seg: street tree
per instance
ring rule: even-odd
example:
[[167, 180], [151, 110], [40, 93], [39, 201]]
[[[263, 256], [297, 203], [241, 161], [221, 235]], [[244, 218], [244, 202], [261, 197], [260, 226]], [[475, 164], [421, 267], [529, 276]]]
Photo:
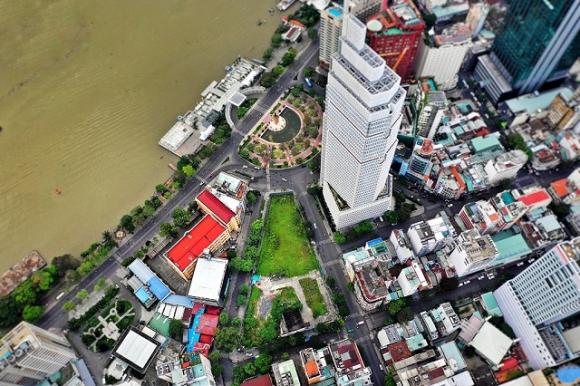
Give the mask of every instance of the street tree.
[[340, 245], [340, 244], [344, 244], [347, 240], [346, 236], [341, 232], [337, 232], [339, 231], [335, 232], [333, 237], [335, 242]]
[[133, 221], [133, 217], [130, 215], [125, 215], [121, 218], [120, 223], [120, 227], [126, 230], [127, 232], [131, 233], [135, 230], [135, 226]]
[[75, 296], [78, 300], [82, 301], [89, 297], [89, 292], [85, 289], [81, 289], [83, 290], [78, 291], [76, 295]]
[[63, 304], [63, 310], [68, 312], [73, 310], [76, 306], [76, 304], [74, 301], [70, 300], [69, 300]]
[[195, 173], [195, 170], [191, 164], [187, 164], [189, 165], [185, 165], [182, 169], [183, 173], [188, 177], [192, 177]]
[[178, 232], [178, 231], [175, 225], [171, 223], [165, 222], [164, 222], [160, 224], [160, 235], [163, 237], [173, 237], [177, 236]]
[[183, 208], [177, 208], [172, 212], [172, 216], [175, 225], [181, 228], [185, 228], [191, 221], [192, 220], [192, 216], [190, 212]]
[[42, 316], [44, 312], [44, 310], [42, 306], [34, 306], [28, 305], [26, 306], [25, 306], [22, 313], [22, 317], [24, 321], [31, 322], [35, 322], [39, 320]]

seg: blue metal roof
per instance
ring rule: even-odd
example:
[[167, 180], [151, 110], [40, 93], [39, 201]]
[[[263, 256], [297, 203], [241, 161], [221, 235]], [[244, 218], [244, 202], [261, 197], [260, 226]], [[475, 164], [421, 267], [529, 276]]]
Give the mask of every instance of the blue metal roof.
[[146, 290], [142, 287], [133, 293], [135, 294], [135, 295], [141, 303], [146, 304], [151, 299], [149, 295]]
[[176, 306], [182, 306], [188, 308], [193, 308], [193, 299], [187, 296], [172, 294], [171, 294], [163, 301], [164, 303]]
[[128, 267], [129, 270], [140, 280], [144, 283], [148, 283], [151, 279], [151, 278], [156, 277], [155, 273], [140, 259], [135, 259]]
[[160, 300], [164, 300], [166, 298], [171, 294], [171, 290], [156, 276], [155, 276], [151, 278], [147, 284], [150, 290], [156, 298]]

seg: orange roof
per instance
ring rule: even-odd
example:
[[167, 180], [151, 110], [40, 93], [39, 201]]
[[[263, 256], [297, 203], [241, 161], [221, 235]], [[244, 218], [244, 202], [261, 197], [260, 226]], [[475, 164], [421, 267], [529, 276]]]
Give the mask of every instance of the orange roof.
[[569, 194], [567, 177], [562, 179], [558, 180], [551, 183], [550, 185], [553, 191], [559, 198], [563, 198], [567, 196]]
[[454, 166], [450, 168], [450, 169], [456, 181], [459, 185], [461, 190], [464, 190], [466, 186], [466, 185], [462, 177], [455, 166]]
[[499, 220], [499, 215], [496, 213], [492, 213], [489, 217], [491, 221], [495, 222]]
[[314, 376], [319, 375], [319, 370], [317, 365], [315, 361], [313, 360], [311, 360], [305, 363], [305, 370], [308, 376], [310, 377]]

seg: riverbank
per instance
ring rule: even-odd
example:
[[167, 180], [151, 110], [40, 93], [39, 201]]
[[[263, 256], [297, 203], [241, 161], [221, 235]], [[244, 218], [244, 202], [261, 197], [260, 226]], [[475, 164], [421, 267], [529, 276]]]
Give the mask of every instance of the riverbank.
[[[267, 11], [275, 4], [270, 0], [249, 0], [242, 3], [223, 0], [197, 4], [170, 0], [163, 2], [146, 2], [135, 9], [132, 2], [120, 3], [107, 0], [98, 4], [60, 0], [32, 5], [0, 0], [0, 20], [5, 31], [18, 39], [0, 39], [0, 52], [11, 52], [1, 56], [0, 90], [0, 113], [3, 130], [0, 137], [2, 159], [0, 195], [0, 272], [6, 270], [33, 249], [37, 249], [48, 259], [66, 253], [78, 254], [99, 237], [103, 229], [111, 228], [121, 216], [149, 197], [154, 184], [168, 178], [172, 172], [166, 165], [176, 162], [174, 157], [159, 147], [156, 143], [179, 114], [192, 106], [208, 83], [223, 76], [223, 69], [239, 55], [258, 59], [270, 43], [268, 39], [279, 23], [279, 14], [272, 15]], [[28, 25], [22, 20], [36, 20]], [[266, 21], [258, 26], [258, 19]]]

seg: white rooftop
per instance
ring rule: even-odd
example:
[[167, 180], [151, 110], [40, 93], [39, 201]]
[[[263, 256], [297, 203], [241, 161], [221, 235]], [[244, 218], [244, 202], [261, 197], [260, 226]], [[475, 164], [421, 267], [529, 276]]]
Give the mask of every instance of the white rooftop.
[[184, 122], [178, 120], [162, 138], [159, 142], [159, 145], [171, 151], [175, 151], [193, 134], [194, 130], [191, 126], [188, 125]]
[[523, 376], [515, 379], [505, 383], [501, 385], [503, 386], [534, 386], [534, 385], [526, 374]]
[[214, 258], [210, 259], [206, 258], [198, 258], [188, 293], [188, 295], [194, 298], [202, 300], [207, 300], [211, 302], [219, 302], [220, 294], [223, 282], [225, 277], [228, 260], [219, 258]]
[[130, 329], [125, 336], [122, 341], [116, 349], [115, 354], [122, 359], [129, 362], [140, 369], [144, 369], [149, 361], [155, 353], [160, 344], [149, 339], [141, 333], [134, 329]]
[[468, 371], [464, 371], [440, 382], [434, 384], [431, 386], [473, 386], [474, 382], [469, 372]]
[[470, 344], [478, 353], [495, 365], [500, 363], [507, 353], [512, 344], [512, 340], [491, 323], [487, 321], [480, 329]]

